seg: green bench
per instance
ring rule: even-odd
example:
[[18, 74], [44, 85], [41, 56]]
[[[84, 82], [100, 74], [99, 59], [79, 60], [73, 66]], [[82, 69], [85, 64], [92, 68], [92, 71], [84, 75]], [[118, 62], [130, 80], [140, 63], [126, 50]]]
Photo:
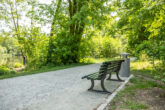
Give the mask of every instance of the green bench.
[[[112, 93], [110, 92], [105, 88], [104, 84], [104, 80], [107, 78], [107, 80], [120, 81], [124, 81], [119, 77], [119, 73], [121, 65], [121, 63], [125, 60], [114, 60], [116, 61], [111, 61], [103, 62], [101, 66], [100, 67], [99, 71], [88, 75], [82, 77], [82, 79], [86, 79], [85, 78], [88, 80], [91, 80], [91, 87], [87, 90], [100, 92], [107, 93]], [[94, 85], [94, 80], [100, 80], [101, 82], [102, 91], [98, 90], [95, 90], [93, 89]], [[112, 73], [115, 72], [117, 77], [117, 79], [111, 79]], [[107, 77], [107, 75], [109, 75], [108, 78]]]

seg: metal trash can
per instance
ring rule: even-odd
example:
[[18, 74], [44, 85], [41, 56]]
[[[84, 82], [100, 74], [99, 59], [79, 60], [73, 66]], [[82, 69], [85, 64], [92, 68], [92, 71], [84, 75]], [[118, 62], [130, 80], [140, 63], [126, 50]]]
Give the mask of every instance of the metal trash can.
[[130, 75], [130, 58], [128, 58], [129, 54], [130, 53], [121, 53], [121, 55], [125, 60], [126, 61], [122, 62], [120, 72], [120, 76], [123, 77], [129, 77]]

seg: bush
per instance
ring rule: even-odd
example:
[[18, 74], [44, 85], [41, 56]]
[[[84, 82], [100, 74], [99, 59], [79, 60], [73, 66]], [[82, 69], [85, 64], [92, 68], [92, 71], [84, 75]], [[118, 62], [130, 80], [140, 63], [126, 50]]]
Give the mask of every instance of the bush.
[[10, 69], [4, 66], [0, 66], [0, 75], [10, 74], [8, 73], [10, 73]]
[[12, 68], [9, 68], [5, 66], [0, 66], [0, 76], [3, 75], [12, 74], [16, 74], [16, 70], [15, 72]]
[[16, 74], [16, 71], [12, 70], [11, 69], [10, 74]]
[[14, 67], [17, 68], [24, 66], [20, 63], [15, 63]]
[[82, 58], [84, 59], [80, 59], [80, 63], [94, 63], [95, 61], [95, 59], [93, 58]]
[[145, 53], [147, 52], [143, 51], [141, 52], [140, 52], [139, 56], [139, 60], [142, 61], [149, 61], [149, 56]]
[[90, 38], [86, 37], [82, 38], [82, 40], [80, 48], [80, 54], [81, 58], [93, 57], [94, 58], [110, 58], [119, 56], [120, 54], [124, 49], [122, 46], [122, 42], [117, 38], [113, 38], [109, 36], [101, 37], [103, 36], [95, 36]]
[[122, 51], [121, 41], [119, 39], [115, 38], [114, 38], [107, 36], [108, 37], [103, 37], [102, 46], [103, 47], [102, 50], [103, 57], [108, 58], [116, 57], [116, 56], [120, 55], [120, 54]]

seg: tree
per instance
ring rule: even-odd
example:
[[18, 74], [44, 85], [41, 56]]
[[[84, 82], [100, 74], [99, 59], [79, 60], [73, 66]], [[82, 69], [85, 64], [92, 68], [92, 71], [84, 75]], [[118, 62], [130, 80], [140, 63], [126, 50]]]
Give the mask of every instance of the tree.
[[[11, 34], [9, 36], [13, 38], [16, 38], [19, 44], [19, 48], [17, 48], [21, 53], [24, 63], [25, 65], [27, 62], [27, 66], [31, 65], [33, 62], [35, 68], [37, 64], [39, 66], [45, 63], [45, 54], [47, 54], [46, 50], [47, 48], [47, 39], [46, 34], [41, 33], [40, 27], [38, 27], [36, 26], [35, 17], [34, 10], [35, 12], [35, 6], [30, 4], [35, 4], [35, 0], [32, 0], [27, 2], [23, 0], [19, 0], [11, 1], [13, 0], [9, 0], [5, 1], [2, 1], [0, 7], [1, 5], [2, 9], [1, 19], [5, 21], [7, 25], [8, 23], [9, 25], [11, 30], [7, 33]], [[26, 15], [29, 17], [31, 22], [29, 24], [31, 25], [24, 25], [21, 21], [24, 16], [23, 15], [23, 14], [27, 14], [27, 12], [31, 12], [32, 13], [31, 16]], [[26, 6], [28, 10], [25, 11], [24, 9]], [[29, 3], [29, 4], [26, 3], [30, 2]], [[41, 60], [42, 62], [42, 63], [40, 62]], [[8, 44], [10, 45], [9, 42]], [[22, 11], [24, 12], [21, 12]]]
[[[128, 37], [128, 50], [133, 54], [138, 56], [137, 51], [136, 53], [136, 48], [138, 48], [138, 46], [144, 42], [150, 40], [154, 40], [158, 41], [162, 40], [163, 33], [162, 32], [164, 31], [161, 31], [157, 32], [165, 27], [163, 25], [163, 20], [158, 20], [159, 23], [157, 23], [157, 19], [162, 19], [164, 18], [160, 17], [160, 13], [164, 12], [164, 8], [163, 10], [164, 4], [165, 2], [162, 0], [149, 0], [145, 1], [137, 0], [126, 0], [122, 2], [118, 5], [120, 7], [117, 9], [118, 15], [120, 18], [118, 24], [118, 29], [124, 34]], [[156, 45], [159, 45], [160, 42], [156, 42], [159, 43]], [[159, 36], [158, 34], [159, 32]]]
[[54, 48], [53, 43], [53, 37], [55, 36], [54, 33], [56, 25], [56, 22], [58, 17], [58, 13], [59, 13], [62, 1], [63, 0], [59, 0], [57, 5], [56, 10], [54, 14], [53, 19], [51, 26], [50, 36], [49, 43], [48, 54], [47, 59], [47, 63], [51, 62], [52, 52], [53, 46]]
[[121, 33], [127, 36], [128, 40], [128, 49], [129, 51], [132, 55], [141, 56], [138, 54], [144, 51], [149, 57], [150, 61], [151, 61], [153, 66], [153, 70], [157, 70], [158, 69], [155, 64], [155, 59], [162, 61], [162, 66], [160, 70], [160, 66], [156, 78], [158, 74], [159, 77], [157, 79], [164, 81], [164, 74], [161, 74], [161, 70], [163, 70], [164, 66], [165, 56], [164, 52], [165, 42], [165, 37], [164, 39], [165, 33], [164, 31], [165, 27], [165, 15], [164, 17], [165, 9], [165, 1], [163, 0], [126, 0], [118, 3], [119, 7], [117, 11], [120, 18], [119, 22], [118, 23], [118, 29], [123, 32]]
[[[51, 62], [60, 63], [60, 62], [65, 64], [68, 63], [75, 63], [79, 62], [80, 56], [80, 45], [83, 33], [84, 34], [85, 27], [91, 27], [95, 26], [99, 28], [101, 25], [99, 24], [103, 23], [104, 17], [105, 19], [104, 12], [105, 12], [109, 9], [105, 10], [106, 5], [103, 5], [108, 1], [106, 0], [101, 1], [79, 0], [69, 0], [67, 1], [62, 1], [64, 2], [59, 1], [57, 5], [56, 11], [54, 15], [54, 18], [56, 18], [57, 13], [59, 15], [58, 18], [60, 19], [62, 15], [64, 19], [60, 20], [57, 21], [57, 22], [53, 19], [51, 31], [51, 36], [50, 41], [54, 43], [51, 43], [50, 42], [49, 50], [50, 54], [51, 54], [48, 59], [49, 62], [51, 58]], [[54, 29], [54, 27], [59, 27], [57, 26], [61, 27], [61, 31], [59, 32], [53, 31]], [[60, 8], [61, 5], [61, 3], [64, 8]], [[52, 36], [54, 36], [54, 41], [52, 38]], [[52, 33], [57, 33], [56, 35]], [[55, 45], [53, 46], [52, 44], [53, 44]]]
[[[25, 0], [14, 0], [16, 1], [6, 0], [5, 1], [3, 0], [0, 2], [2, 3], [0, 8], [2, 8], [1, 12], [1, 16], [0, 14], [2, 20], [3, 20], [7, 23], [5, 24], [9, 24], [10, 28], [14, 31], [13, 35], [14, 33], [14, 37], [15, 35], [20, 43], [21, 42], [20, 39], [21, 41], [20, 30], [20, 23], [19, 21], [21, 17], [20, 15], [22, 10], [19, 10], [17, 9], [21, 7], [21, 3], [25, 2], [23, 1]], [[22, 57], [25, 65], [26, 60], [25, 58], [25, 54], [23, 50], [23, 48], [21, 48]]]

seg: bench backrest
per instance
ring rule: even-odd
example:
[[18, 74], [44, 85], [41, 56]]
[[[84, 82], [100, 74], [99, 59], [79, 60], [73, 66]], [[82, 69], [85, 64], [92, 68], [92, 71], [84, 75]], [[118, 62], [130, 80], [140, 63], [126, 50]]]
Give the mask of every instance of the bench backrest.
[[106, 77], [107, 74], [114, 72], [119, 72], [121, 65], [121, 63], [125, 60], [114, 60], [116, 61], [111, 61], [103, 62], [99, 70], [100, 78]]

